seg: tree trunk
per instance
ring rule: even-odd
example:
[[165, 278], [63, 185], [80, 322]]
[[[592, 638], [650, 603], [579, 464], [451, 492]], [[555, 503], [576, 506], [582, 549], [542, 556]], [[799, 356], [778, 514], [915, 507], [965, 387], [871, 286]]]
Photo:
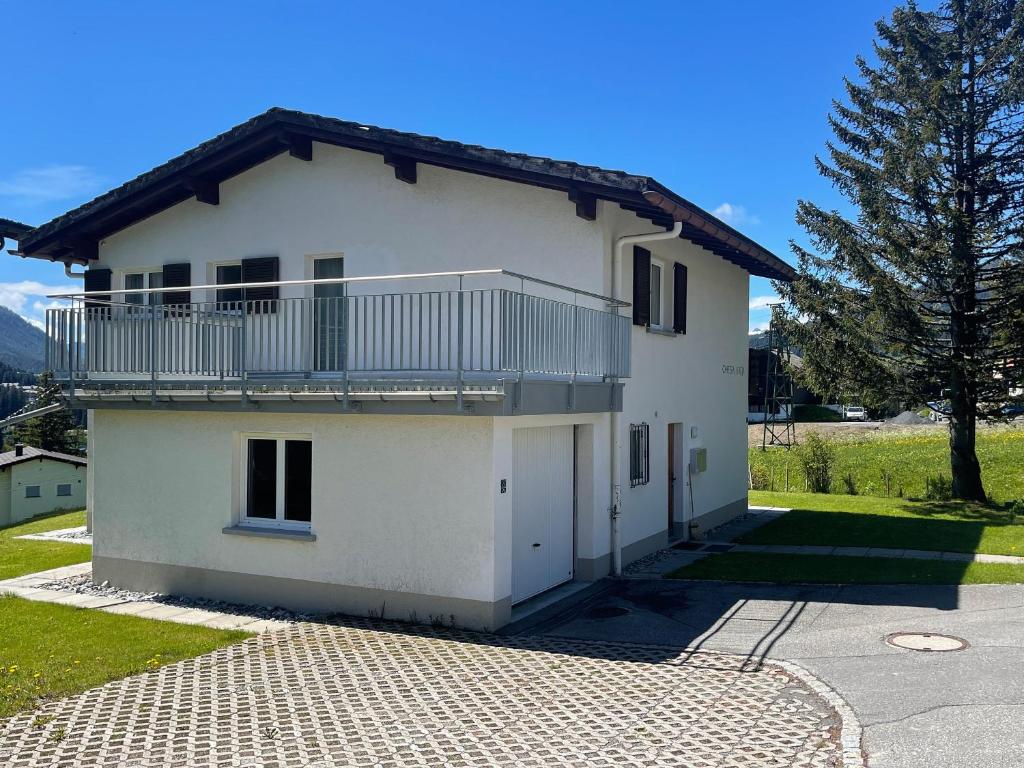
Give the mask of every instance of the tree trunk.
[[981, 502], [987, 501], [982, 482], [980, 465], [976, 452], [976, 398], [972, 392], [972, 388], [961, 371], [954, 369], [951, 378], [950, 396], [951, 410], [949, 426], [952, 492], [953, 498]]

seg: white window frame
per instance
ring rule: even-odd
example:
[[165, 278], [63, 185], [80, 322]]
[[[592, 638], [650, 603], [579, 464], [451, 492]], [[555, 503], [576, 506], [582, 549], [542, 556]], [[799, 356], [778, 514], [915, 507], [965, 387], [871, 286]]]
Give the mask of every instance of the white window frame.
[[[143, 275], [143, 281], [142, 290], [147, 290], [156, 287], [163, 288], [162, 278], [159, 286], [153, 286], [151, 277], [155, 274], [163, 275], [162, 267], [154, 267], [149, 267], [125, 268], [120, 271], [120, 289], [129, 290], [126, 284], [128, 275], [135, 275], [139, 274]], [[137, 306], [159, 305], [162, 301], [162, 294], [141, 293], [141, 301]], [[122, 295], [124, 303], [134, 303], [129, 300], [130, 294], [127, 293]]]
[[[70, 483], [57, 483], [56, 486], [56, 497], [68, 497], [72, 496], [73, 492], [73, 485]], [[67, 488], [67, 493], [61, 493], [61, 488]]]
[[[660, 259], [652, 258], [650, 263], [651, 267], [651, 274], [650, 278], [651, 292], [649, 304], [650, 306], [650, 327], [661, 330], [665, 329], [666, 299], [666, 271], [667, 263]], [[654, 316], [654, 285], [653, 272], [656, 267], [659, 271], [658, 318]]]
[[[241, 268], [242, 264], [242, 259], [238, 258], [216, 261], [211, 261], [207, 263], [208, 284], [218, 284], [217, 276], [218, 268], [225, 266], [237, 266]], [[207, 302], [216, 304], [217, 300], [218, 289], [213, 288], [207, 290]], [[240, 274], [240, 284], [242, 279]], [[237, 313], [238, 309], [233, 312]]]
[[[238, 525], [257, 528], [274, 528], [299, 531], [311, 531], [312, 521], [304, 521], [288, 520], [284, 518], [285, 486], [285, 449], [286, 441], [314, 441], [310, 433], [273, 433], [248, 432], [240, 434], [240, 482], [237, 515]], [[277, 441], [275, 518], [248, 517], [248, 485], [249, 443], [250, 439], [271, 440]], [[312, 466], [310, 479], [312, 496], [313, 473]], [[311, 507], [311, 519], [314, 514]]]

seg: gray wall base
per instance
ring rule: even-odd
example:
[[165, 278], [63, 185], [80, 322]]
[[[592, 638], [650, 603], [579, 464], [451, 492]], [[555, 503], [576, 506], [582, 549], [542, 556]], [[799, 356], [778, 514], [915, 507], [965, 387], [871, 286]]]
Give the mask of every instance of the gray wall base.
[[[700, 537], [710, 529], [721, 525], [738, 516], [747, 512], [747, 496], [699, 516], [692, 521], [694, 534]], [[623, 567], [630, 563], [667, 546], [668, 540], [668, 529], [623, 547], [622, 554]], [[575, 579], [585, 581], [591, 581], [608, 576], [611, 572], [611, 555], [608, 553], [595, 558], [577, 558]]]
[[691, 522], [691, 535], [695, 538], [703, 538], [709, 530], [724, 524], [738, 516], [744, 514], [748, 511], [748, 497], [744, 496], [740, 499], [694, 518]]
[[93, 556], [93, 579], [98, 583], [109, 581], [114, 587], [189, 597], [202, 597], [245, 605], [277, 606], [303, 612], [340, 613], [363, 617], [371, 616], [422, 623], [441, 620], [444, 624], [476, 630], [491, 631], [509, 622], [511, 614], [511, 597], [492, 603], [467, 599], [408, 593], [271, 576], [247, 574], [193, 567]]

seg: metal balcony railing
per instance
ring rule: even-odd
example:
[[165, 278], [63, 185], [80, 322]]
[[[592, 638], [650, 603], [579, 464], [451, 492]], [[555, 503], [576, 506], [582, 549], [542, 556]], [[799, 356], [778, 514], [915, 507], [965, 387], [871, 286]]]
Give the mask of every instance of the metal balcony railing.
[[[242, 388], [304, 381], [337, 382], [348, 388], [363, 383], [449, 382], [459, 389], [485, 382], [527, 378], [608, 380], [629, 377], [630, 320], [612, 311], [579, 305], [578, 297], [605, 298], [573, 290], [574, 304], [503, 288], [352, 294], [354, 280], [365, 290], [367, 278], [249, 284], [253, 286], [336, 283], [337, 296], [159, 304], [160, 289], [133, 293], [131, 299], [148, 294], [148, 305], [78, 294], [76, 306], [46, 311], [46, 364], [58, 379], [74, 384], [83, 381], [134, 384], [155, 390], [166, 383], [179, 386], [233, 383]], [[244, 289], [234, 286], [196, 286], [191, 290], [224, 288]], [[498, 269], [485, 272], [511, 275]]]

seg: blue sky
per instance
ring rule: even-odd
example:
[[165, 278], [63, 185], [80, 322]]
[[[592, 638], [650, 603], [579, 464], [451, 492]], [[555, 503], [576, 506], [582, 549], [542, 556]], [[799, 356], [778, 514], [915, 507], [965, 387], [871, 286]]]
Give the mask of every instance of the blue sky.
[[[387, 14], [366, 3], [321, 2], [23, 3], [0, 0], [4, 31], [4, 88], [0, 128], [0, 215], [38, 225], [273, 105], [475, 143], [648, 174], [726, 220], [788, 261], [790, 238], [803, 239], [793, 220], [797, 198], [839, 206], [837, 194], [816, 173], [813, 160], [829, 136], [825, 117], [858, 53], [870, 54], [875, 20], [892, 12], [893, 0], [845, 2], [736, 0], [732, 3], [672, 2], [408, 3], [388, 6]], [[46, 303], [41, 295], [68, 285], [61, 265], [0, 256], [0, 303], [37, 322]], [[754, 278], [751, 285], [751, 328], [765, 324], [769, 281]]]

